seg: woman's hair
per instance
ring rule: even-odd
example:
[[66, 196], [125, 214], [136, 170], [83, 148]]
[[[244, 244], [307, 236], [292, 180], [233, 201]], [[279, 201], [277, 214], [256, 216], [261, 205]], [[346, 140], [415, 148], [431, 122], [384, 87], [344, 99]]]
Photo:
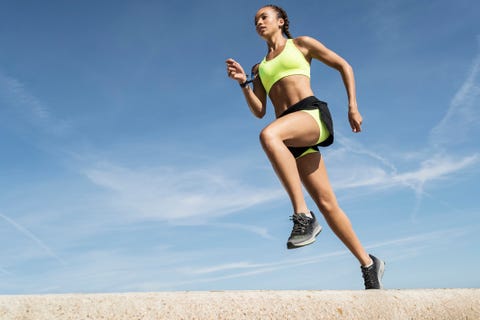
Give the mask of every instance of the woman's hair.
[[264, 7], [269, 7], [273, 9], [277, 12], [277, 17], [282, 19], [284, 20], [284, 24], [282, 28], [282, 32], [287, 36], [287, 38], [291, 39], [293, 38], [290, 33], [289, 28], [289, 20], [286, 11], [282, 8], [278, 6], [271, 4], [267, 5]]

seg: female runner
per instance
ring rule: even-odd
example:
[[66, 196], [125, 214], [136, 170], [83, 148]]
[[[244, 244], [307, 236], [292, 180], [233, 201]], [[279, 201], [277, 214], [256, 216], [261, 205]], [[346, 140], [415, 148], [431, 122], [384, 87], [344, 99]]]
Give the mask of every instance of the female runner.
[[[293, 208], [293, 228], [286, 247], [290, 249], [301, 247], [313, 243], [321, 229], [313, 212], [308, 209], [302, 190], [302, 183], [315, 202], [330, 227], [339, 238], [359, 261], [366, 289], [381, 289], [385, 262], [367, 253], [353, 230], [350, 220], [339, 206], [327, 176], [324, 160], [319, 151], [317, 146], [327, 146], [333, 143], [334, 134], [332, 120], [326, 103], [319, 100], [314, 96], [310, 83], [310, 65], [313, 58], [339, 71], [348, 94], [348, 119], [353, 132], [361, 132], [362, 118], [357, 106], [354, 75], [351, 67], [345, 60], [318, 41], [308, 36], [293, 38], [290, 33], [288, 16], [282, 8], [274, 5], [268, 5], [259, 9], [255, 16], [255, 26], [258, 34], [267, 44], [268, 52], [261, 62], [252, 68], [252, 79], [249, 80], [242, 66], [233, 59], [226, 60], [228, 76], [239, 83], [251, 112], [258, 118], [262, 118], [266, 112], [267, 95], [275, 108], [276, 119], [261, 131], [260, 138], [262, 146], [291, 201]], [[248, 84], [253, 82], [253, 88]]]

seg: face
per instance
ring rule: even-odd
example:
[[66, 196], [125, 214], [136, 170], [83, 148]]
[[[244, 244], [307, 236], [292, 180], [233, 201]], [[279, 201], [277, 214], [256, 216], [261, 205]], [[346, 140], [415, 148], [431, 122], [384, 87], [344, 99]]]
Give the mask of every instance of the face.
[[277, 32], [281, 32], [284, 21], [283, 19], [279, 18], [277, 12], [273, 8], [269, 7], [264, 7], [259, 10], [255, 16], [255, 24], [257, 33], [263, 38], [265, 38]]

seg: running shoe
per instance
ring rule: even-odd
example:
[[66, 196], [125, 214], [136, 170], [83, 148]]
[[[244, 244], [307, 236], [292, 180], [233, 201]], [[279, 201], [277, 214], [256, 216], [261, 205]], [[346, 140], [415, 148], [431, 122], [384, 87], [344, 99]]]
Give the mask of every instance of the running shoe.
[[302, 213], [291, 216], [291, 220], [293, 221], [293, 228], [290, 236], [287, 242], [287, 248], [290, 249], [298, 248], [313, 243], [315, 240], [317, 235], [321, 232], [322, 228], [319, 224], [313, 212], [311, 212], [312, 218], [308, 217], [306, 214]]
[[372, 255], [369, 255], [373, 262], [372, 266], [366, 267], [361, 266], [361, 268], [364, 280], [365, 289], [384, 289], [381, 281], [384, 273], [385, 266], [385, 262], [377, 258]]

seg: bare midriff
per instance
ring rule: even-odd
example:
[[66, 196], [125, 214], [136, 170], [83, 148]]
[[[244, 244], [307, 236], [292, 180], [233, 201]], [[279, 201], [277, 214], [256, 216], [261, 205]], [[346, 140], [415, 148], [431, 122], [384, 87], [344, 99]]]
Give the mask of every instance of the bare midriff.
[[274, 107], [276, 116], [277, 118], [289, 107], [306, 98], [314, 95], [310, 85], [310, 78], [302, 75], [291, 75], [277, 81], [272, 87], [269, 93], [270, 99]]

